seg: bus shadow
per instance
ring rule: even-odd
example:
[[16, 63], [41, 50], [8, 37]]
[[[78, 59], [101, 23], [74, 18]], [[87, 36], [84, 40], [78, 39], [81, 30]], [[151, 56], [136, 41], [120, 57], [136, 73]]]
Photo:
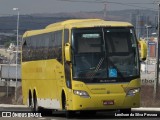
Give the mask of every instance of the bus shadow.
[[[94, 112], [93, 114], [91, 113], [83, 115], [78, 112], [77, 112], [70, 118], [68, 119], [81, 119], [79, 120], [84, 119], [109, 119], [122, 118], [120, 117], [115, 116], [115, 112], [98, 112], [95, 114]], [[47, 117], [56, 117], [57, 119], [60, 118], [66, 118], [65, 112], [61, 112], [57, 111], [55, 112], [54, 110], [54, 112], [50, 110], [48, 110], [42, 113], [43, 118], [44, 117], [46, 116]]]
[[[160, 112], [152, 112], [154, 111], [147, 112], [143, 111], [135, 112], [130, 113], [135, 116], [116, 116], [117, 113], [113, 112], [109, 112], [107, 111], [105, 112], [97, 112], [95, 115], [94, 113], [92, 114], [93, 113], [83, 115], [78, 112], [75, 114], [74, 115], [72, 118], [68, 118], [71, 119], [81, 119], [79, 120], [84, 119], [131, 119], [135, 118], [137, 119], [142, 118], [140, 119], [153, 118], [160, 118]], [[54, 112], [50, 110], [51, 111], [46, 111], [45, 114], [41, 114], [44, 116], [51, 117], [56, 117], [57, 119], [61, 118], [64, 119], [62, 118], [66, 119], [65, 112]], [[146, 115], [144, 114], [152, 115], [157, 114], [157, 116], [140, 116], [142, 115]]]

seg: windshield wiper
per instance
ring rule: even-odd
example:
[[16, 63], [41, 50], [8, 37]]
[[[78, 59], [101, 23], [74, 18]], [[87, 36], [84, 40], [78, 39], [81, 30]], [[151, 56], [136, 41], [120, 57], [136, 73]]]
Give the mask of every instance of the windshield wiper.
[[99, 70], [104, 60], [103, 56], [98, 63], [95, 69], [92, 74], [89, 74], [89, 76], [92, 80], [95, 75]]
[[104, 60], [104, 58], [101, 58], [99, 62], [96, 67], [95, 72], [97, 72], [100, 68]]

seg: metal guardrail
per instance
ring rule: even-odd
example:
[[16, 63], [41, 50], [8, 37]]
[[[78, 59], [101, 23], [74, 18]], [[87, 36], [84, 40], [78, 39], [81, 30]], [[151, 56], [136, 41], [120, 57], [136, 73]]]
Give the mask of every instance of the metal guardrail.
[[[15, 87], [16, 85], [16, 81], [9, 80], [11, 81], [3, 80], [4, 79], [0, 80], [0, 87], [3, 86], [7, 86], [8, 85], [8, 87]], [[19, 80], [17, 83], [17, 87], [21, 86], [21, 82]], [[9, 84], [7, 84], [7, 83], [8, 83]]]

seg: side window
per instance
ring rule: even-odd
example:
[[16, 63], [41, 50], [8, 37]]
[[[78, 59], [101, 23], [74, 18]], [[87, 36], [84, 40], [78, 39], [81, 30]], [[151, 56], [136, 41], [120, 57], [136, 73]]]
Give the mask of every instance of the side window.
[[37, 39], [36, 41], [37, 37], [36, 39], [37, 36], [33, 36], [33, 38], [32, 36], [30, 40], [31, 44], [31, 60], [36, 60], [37, 54], [36, 55], [37, 52], [37, 48], [36, 50], [37, 46]]
[[32, 56], [32, 52], [30, 51], [32, 51], [31, 42], [31, 37], [28, 37], [26, 40], [27, 48], [26, 59], [27, 57], [26, 61], [27, 61], [31, 60]]
[[33, 40], [35, 41], [32, 41], [34, 45], [33, 44], [34, 50], [34, 54], [33, 52], [34, 56], [33, 54], [34, 57], [33, 60], [38, 60], [39, 58], [39, 50], [40, 42], [39, 41], [41, 40], [41, 36], [37, 35], [38, 36], [35, 36]]
[[22, 48], [22, 54], [23, 52], [22, 57], [22, 61], [27, 61], [27, 45], [26, 38], [22, 40], [24, 40], [24, 42]]
[[62, 47], [62, 31], [56, 31], [55, 34], [55, 42], [54, 40], [55, 44], [53, 45], [57, 46]]
[[37, 36], [36, 42], [37, 44], [37, 50], [36, 54], [37, 54], [36, 60], [39, 60], [43, 59], [43, 54], [44, 56], [43, 51], [43, 46], [44, 42], [43, 39], [43, 35], [39, 35], [41, 36]]
[[45, 34], [38, 35], [30, 37], [28, 37], [24, 39], [23, 48], [23, 53], [22, 60], [24, 61], [41, 60], [52, 59], [56, 59], [60, 62], [62, 63], [62, 31], [55, 31], [57, 32], [53, 32]]
[[69, 42], [69, 31], [70, 30], [66, 29], [64, 31], [64, 44]]
[[32, 51], [32, 48], [31, 43], [32, 45], [31, 41], [31, 37], [26, 37], [28, 38], [24, 38], [24, 42], [22, 48], [22, 61], [27, 61], [31, 60], [31, 59], [33, 55], [31, 51]]
[[53, 59], [55, 54], [54, 51], [54, 45], [55, 47], [54, 43], [55, 39], [55, 34], [53, 33], [49, 33], [49, 39], [50, 37], [49, 41], [48, 54], [48, 59]]
[[54, 39], [55, 37], [54, 43], [54, 47], [55, 45], [54, 49], [55, 57], [54, 55], [55, 59], [56, 59], [60, 62], [62, 63], [62, 31], [56, 31], [54, 35], [55, 35]]
[[43, 45], [44, 47], [43, 46], [44, 52], [44, 59], [49, 59], [49, 51], [48, 53], [49, 49], [50, 38], [49, 34], [48, 34], [44, 35], [43, 43], [44, 41]]

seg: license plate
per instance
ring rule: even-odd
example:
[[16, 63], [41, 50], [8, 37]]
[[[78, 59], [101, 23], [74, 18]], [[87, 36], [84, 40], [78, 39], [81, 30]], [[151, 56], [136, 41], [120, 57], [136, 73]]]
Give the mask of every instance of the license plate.
[[105, 100], [104, 102], [103, 100], [103, 105], [114, 105], [114, 100]]

